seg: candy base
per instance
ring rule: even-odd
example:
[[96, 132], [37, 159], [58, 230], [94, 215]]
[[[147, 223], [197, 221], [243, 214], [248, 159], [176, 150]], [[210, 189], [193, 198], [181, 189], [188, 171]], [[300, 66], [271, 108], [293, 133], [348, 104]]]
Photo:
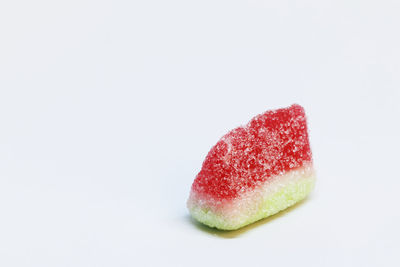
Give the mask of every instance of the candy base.
[[198, 197], [193, 192], [188, 201], [188, 208], [193, 218], [202, 223], [208, 226], [217, 228], [223, 230], [234, 230], [262, 219], [277, 213], [291, 206], [305, 198], [312, 190], [315, 184], [315, 174], [312, 167], [309, 166], [288, 172], [287, 174], [275, 177], [273, 181], [268, 182], [256, 189], [244, 194], [241, 198], [230, 202], [233, 203], [226, 203], [219, 207], [214, 207]]

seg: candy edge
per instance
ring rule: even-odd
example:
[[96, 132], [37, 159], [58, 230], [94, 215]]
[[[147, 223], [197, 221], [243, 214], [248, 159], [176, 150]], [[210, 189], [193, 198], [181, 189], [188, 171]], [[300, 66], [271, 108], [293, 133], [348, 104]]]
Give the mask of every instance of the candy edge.
[[[228, 219], [222, 214], [215, 213], [210, 209], [200, 205], [197, 205], [195, 201], [194, 202], [191, 196], [188, 201], [188, 208], [192, 217], [198, 221], [210, 227], [222, 230], [235, 230], [257, 221], [273, 215], [297, 203], [307, 197], [314, 188], [316, 179], [315, 172], [311, 165], [309, 166], [310, 170], [303, 175], [294, 175], [294, 176], [293, 180], [288, 180], [286, 185], [282, 187], [278, 191], [273, 193], [268, 197], [262, 199], [262, 203], [258, 206], [258, 211], [244, 220], [240, 215], [240, 214], [232, 219]], [[280, 181], [282, 176], [293, 176], [291, 172], [295, 172], [299, 170], [295, 170], [281, 176], [278, 176], [273, 180]]]

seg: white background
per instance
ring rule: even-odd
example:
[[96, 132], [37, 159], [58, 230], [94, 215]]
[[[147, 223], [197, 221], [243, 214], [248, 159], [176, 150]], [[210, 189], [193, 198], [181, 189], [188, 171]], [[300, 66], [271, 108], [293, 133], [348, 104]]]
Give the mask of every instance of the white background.
[[[85, 266], [399, 266], [400, 212], [399, 178], [400, 54], [400, 2], [395, 0], [369, 1], [362, 0], [302, 1], [275, 0], [131, 1], [72, 0], [66, 1], [4, 1], [0, 2], [0, 266]], [[293, 103], [303, 104], [308, 115], [311, 142], [318, 176], [317, 188], [307, 200], [288, 211], [235, 232], [219, 232], [192, 222], [185, 207], [191, 184], [207, 152], [224, 133], [268, 109], [287, 106]]]

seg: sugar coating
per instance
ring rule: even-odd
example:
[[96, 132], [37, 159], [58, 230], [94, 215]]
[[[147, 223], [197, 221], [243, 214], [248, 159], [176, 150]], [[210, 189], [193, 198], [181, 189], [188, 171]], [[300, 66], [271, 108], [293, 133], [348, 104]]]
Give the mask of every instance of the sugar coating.
[[[293, 188], [288, 192], [293, 192], [293, 196], [288, 198], [297, 201], [305, 197], [312, 188], [314, 179], [312, 164], [312, 156], [309, 144], [305, 113], [300, 105], [295, 104], [290, 107], [276, 110], [268, 111], [253, 118], [247, 125], [234, 129], [220, 139], [218, 143], [211, 149], [203, 163], [202, 167], [193, 184], [188, 202], [188, 206], [192, 216], [206, 224], [223, 229], [230, 229], [250, 223], [260, 216], [268, 216], [287, 206], [291, 201], [282, 201], [273, 205], [265, 199], [274, 198], [273, 194], [279, 195], [278, 191], [286, 192], [286, 186]], [[269, 203], [270, 211], [264, 212], [269, 207], [263, 207], [263, 203]], [[308, 184], [309, 191], [304, 189], [304, 184]], [[303, 178], [309, 182], [300, 181], [299, 178]]]
[[297, 168], [310, 161], [312, 157], [308, 139], [306, 120], [304, 110], [300, 105], [295, 104], [287, 108], [269, 111], [255, 117], [245, 126], [236, 128], [227, 134], [211, 149], [206, 158], [201, 169], [192, 186], [192, 190], [214, 198], [218, 200], [236, 198], [241, 192], [255, 187], [275, 175], [282, 174], [286, 171]]

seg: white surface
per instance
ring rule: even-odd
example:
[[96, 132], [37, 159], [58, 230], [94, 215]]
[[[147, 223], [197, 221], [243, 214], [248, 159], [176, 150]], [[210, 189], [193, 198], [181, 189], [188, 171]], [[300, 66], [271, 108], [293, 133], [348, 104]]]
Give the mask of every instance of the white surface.
[[[398, 1], [264, 1], [260, 0], [214, 1], [40, 1], [1, 1], [0, 9], [0, 266], [303, 266], [399, 266], [400, 210], [399, 178], [400, 54], [400, 5]], [[224, 133], [265, 110], [289, 105], [294, 102], [302, 104], [308, 113], [311, 140], [318, 176], [316, 190], [307, 201], [286, 213], [234, 234], [222, 234], [197, 226], [189, 219], [185, 204], [191, 184], [207, 152]]]

